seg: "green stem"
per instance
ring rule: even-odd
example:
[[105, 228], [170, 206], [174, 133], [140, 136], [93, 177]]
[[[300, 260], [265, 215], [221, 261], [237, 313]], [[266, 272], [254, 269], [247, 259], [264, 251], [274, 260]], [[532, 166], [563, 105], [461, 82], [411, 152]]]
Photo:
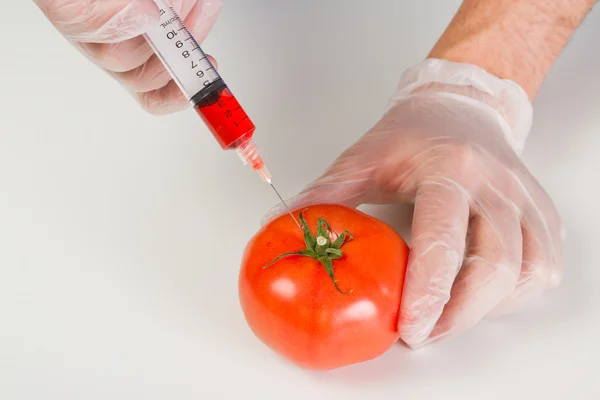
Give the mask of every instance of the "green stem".
[[297, 251], [284, 253], [275, 258], [272, 262], [262, 268], [266, 269], [269, 268], [279, 260], [286, 257], [297, 256], [312, 258], [320, 262], [326, 270], [336, 289], [343, 294], [350, 294], [353, 290], [345, 292], [339, 288], [335, 275], [333, 261], [342, 258], [343, 254], [341, 249], [342, 245], [353, 238], [352, 234], [347, 231], [343, 231], [333, 243], [330, 238], [332, 232], [329, 224], [324, 218], [319, 218], [317, 224], [317, 238], [312, 233], [303, 216], [305, 210], [300, 213], [300, 219], [303, 231], [306, 249]]

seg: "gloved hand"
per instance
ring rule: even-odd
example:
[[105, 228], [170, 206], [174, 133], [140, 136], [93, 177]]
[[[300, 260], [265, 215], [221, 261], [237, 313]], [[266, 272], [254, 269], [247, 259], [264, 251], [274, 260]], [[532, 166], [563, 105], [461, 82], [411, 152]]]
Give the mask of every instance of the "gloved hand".
[[[159, 60], [141, 35], [151, 26], [156, 26], [159, 20], [159, 8], [153, 0], [33, 0], [57, 29], [63, 35], [96, 64], [111, 74], [131, 92], [144, 109], [154, 114], [167, 114], [187, 108], [188, 103]], [[169, 0], [171, 4], [199, 43], [205, 39], [217, 18], [222, 5], [222, 0]]]
[[[414, 348], [470, 328], [483, 318], [510, 311], [530, 298], [556, 286], [561, 279], [562, 259], [562, 231], [560, 219], [552, 200], [530, 173], [519, 157], [531, 124], [532, 108], [526, 95], [516, 83], [496, 78], [476, 66], [431, 59], [407, 71], [403, 76], [390, 109], [376, 125], [354, 145], [344, 152], [324, 174], [288, 204], [293, 208], [318, 203], [340, 203], [354, 207], [364, 204], [412, 202], [415, 206], [410, 244], [411, 251], [399, 317], [399, 331], [403, 342]], [[270, 216], [278, 215], [283, 210], [277, 209]]]

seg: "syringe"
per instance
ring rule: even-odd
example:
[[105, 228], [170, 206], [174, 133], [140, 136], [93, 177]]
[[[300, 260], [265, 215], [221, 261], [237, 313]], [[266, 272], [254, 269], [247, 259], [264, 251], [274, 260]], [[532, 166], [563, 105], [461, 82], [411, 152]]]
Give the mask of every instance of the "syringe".
[[[256, 129], [254, 124], [236, 99], [184, 23], [167, 0], [154, 0], [160, 9], [160, 20], [156, 28], [148, 30], [144, 36], [182, 92], [208, 127], [217, 141], [224, 150], [235, 150], [243, 162], [253, 168], [265, 182], [269, 183], [283, 204], [287, 207], [281, 196], [274, 186], [270, 175], [253, 140], [253, 136]], [[298, 225], [296, 218], [290, 213]]]

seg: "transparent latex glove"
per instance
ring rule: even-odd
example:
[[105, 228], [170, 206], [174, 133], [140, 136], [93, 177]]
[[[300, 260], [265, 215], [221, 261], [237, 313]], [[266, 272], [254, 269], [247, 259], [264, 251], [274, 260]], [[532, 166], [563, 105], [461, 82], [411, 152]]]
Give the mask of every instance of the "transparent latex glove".
[[[153, 114], [168, 114], [187, 108], [188, 103], [157, 57], [141, 35], [151, 26], [156, 26], [159, 20], [159, 9], [153, 0], [33, 0], [59, 32], [92, 61], [117, 79], [132, 94], [145, 110]], [[178, 13], [199, 43], [205, 39], [217, 18], [222, 5], [222, 0], [170, 0], [170, 3]]]
[[[528, 299], [556, 286], [561, 279], [562, 257], [562, 229], [558, 213], [552, 201], [518, 157], [531, 125], [532, 109], [525, 93], [514, 83], [496, 78], [476, 66], [431, 59], [411, 69], [404, 74], [390, 109], [376, 125], [354, 145], [344, 152], [324, 174], [289, 203], [292, 208], [318, 203], [341, 203], [353, 207], [363, 204], [415, 203], [410, 243], [411, 251], [399, 318], [399, 330], [402, 340], [411, 347], [415, 348], [470, 328], [483, 318], [511, 311]], [[284, 212], [277, 207], [266, 219]]]

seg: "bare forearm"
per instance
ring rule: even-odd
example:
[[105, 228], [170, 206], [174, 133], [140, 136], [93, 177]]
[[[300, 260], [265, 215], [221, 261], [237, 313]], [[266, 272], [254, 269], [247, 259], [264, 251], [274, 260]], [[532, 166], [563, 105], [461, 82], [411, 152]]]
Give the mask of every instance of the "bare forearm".
[[513, 80], [521, 86], [532, 100], [536, 95], [551, 66], [559, 55], [596, 0], [465, 0], [454, 18], [428, 57], [474, 64], [501, 78]]

